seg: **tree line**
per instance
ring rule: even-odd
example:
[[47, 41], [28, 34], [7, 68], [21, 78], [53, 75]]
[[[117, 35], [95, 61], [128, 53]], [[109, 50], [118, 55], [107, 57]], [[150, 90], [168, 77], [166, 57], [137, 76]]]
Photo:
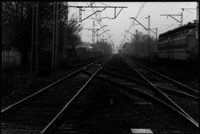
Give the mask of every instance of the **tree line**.
[[139, 33], [135, 34], [134, 38], [131, 38], [130, 42], [125, 42], [122, 48], [123, 53], [136, 56], [146, 56], [151, 57], [155, 56], [155, 55], [157, 51], [157, 42], [158, 42], [157, 38], [150, 36], [141, 32], [137, 32]]
[[[49, 60], [49, 56], [53, 57], [52, 56], [52, 49], [53, 37], [55, 34], [54, 28], [55, 24], [54, 15], [55, 11], [54, 2], [34, 2], [12, 1], [3, 1], [2, 4], [2, 46], [12, 45], [18, 48], [22, 55], [21, 64], [25, 66], [30, 64], [30, 60], [31, 48], [33, 51], [33, 57], [37, 57], [35, 53], [36, 49], [35, 43], [38, 43], [38, 52], [39, 58], [41, 61], [41, 65], [44, 61], [44, 59]], [[68, 13], [70, 12], [67, 7], [63, 2], [57, 2], [57, 19], [56, 23], [57, 37], [57, 50], [61, 55], [65, 55], [65, 50], [66, 52], [69, 48], [71, 52], [75, 51], [76, 45], [80, 44], [81, 40], [79, 32], [82, 28], [80, 27], [76, 17], [77, 16], [73, 15], [68, 18]], [[37, 42], [33, 42], [36, 37], [37, 36], [38, 38]], [[35, 23], [37, 19], [37, 25]], [[37, 26], [37, 31], [35, 29]]]

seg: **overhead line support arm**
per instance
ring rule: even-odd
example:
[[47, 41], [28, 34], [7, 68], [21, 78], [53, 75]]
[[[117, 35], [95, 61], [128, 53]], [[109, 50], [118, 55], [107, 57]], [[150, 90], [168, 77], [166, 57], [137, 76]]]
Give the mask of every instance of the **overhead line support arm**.
[[130, 19], [133, 19], [138, 22], [141, 26], [147, 30], [148, 30], [146, 27], [141, 24], [138, 20], [133, 17], [130, 17]]
[[[182, 26], [183, 20], [183, 14], [182, 13], [180, 14], [161, 14], [161, 16], [169, 16], [175, 20], [180, 23], [181, 27]], [[172, 16], [181, 16], [181, 20], [180, 21], [174, 17]]]
[[85, 18], [81, 20], [81, 22], [85, 20], [91, 16], [97, 13], [98, 12], [102, 12], [99, 10], [95, 12]]
[[91, 6], [93, 7], [89, 6], [67, 6], [69, 7], [82, 8], [126, 8], [128, 7], [120, 6]]
[[[80, 16], [81, 16], [82, 7], [83, 8], [103, 8], [103, 10], [98, 10], [99, 13], [100, 12], [106, 9], [107, 8], [115, 8], [114, 13], [114, 17], [110, 19], [115, 19], [119, 14], [122, 10], [123, 8], [127, 8], [128, 7], [120, 6], [67, 6], [70, 7], [79, 8], [80, 10], [79, 9], [80, 14], [79, 12]], [[96, 13], [98, 13], [96, 12], [88, 16], [82, 20], [81, 21], [81, 17], [80, 18], [80, 22], [81, 22], [86, 19], [95, 14]], [[119, 12], [116, 14], [116, 8], [121, 8]]]
[[115, 19], [123, 9], [123, 6], [117, 14], [116, 16], [116, 8], [115, 6], [114, 18], [110, 18], [113, 19]]

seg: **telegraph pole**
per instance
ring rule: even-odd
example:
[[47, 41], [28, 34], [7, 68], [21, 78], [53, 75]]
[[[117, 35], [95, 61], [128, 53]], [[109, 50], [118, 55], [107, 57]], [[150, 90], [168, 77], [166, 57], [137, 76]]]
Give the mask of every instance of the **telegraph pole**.
[[158, 29], [156, 27], [155, 31], [156, 29], [156, 34], [155, 32], [156, 36], [156, 41], [157, 39], [157, 35]]
[[83, 21], [82, 20], [82, 8], [79, 8], [79, 22]]
[[[68, 2], [65, 3], [67, 4], [63, 6], [66, 6], [66, 10], [65, 23], [66, 24], [68, 25]], [[64, 41], [64, 42], [66, 45], [63, 46], [63, 47], [67, 46], [67, 27], [66, 28], [64, 31], [64, 36], [65, 34]], [[67, 54], [67, 59], [68, 57], [67, 47], [65, 48], [64, 47], [63, 55], [64, 55], [65, 50]]]
[[135, 35], [136, 39], [136, 43], [138, 50], [138, 55], [139, 57], [141, 53], [141, 49], [139, 45], [138, 47], [138, 30], [136, 28], [136, 37]]
[[150, 16], [149, 14], [147, 18], [148, 20], [148, 36], [150, 36]]
[[58, 2], [56, 2], [56, 25], [55, 38], [55, 69], [59, 68], [58, 67], [58, 22], [59, 18], [57, 17], [59, 17], [58, 12]]
[[96, 36], [97, 34], [97, 45], [98, 43], [98, 35], [99, 37], [98, 31], [104, 27], [108, 25], [105, 25], [103, 26], [98, 29], [97, 29], [96, 33], [97, 32]]
[[[136, 18], [132, 17], [129, 18], [132, 19], [133, 19], [137, 22], [146, 30], [148, 30], [148, 33], [149, 37], [148, 37], [150, 40], [150, 31], [156, 34], [156, 38], [157, 38], [157, 27], [156, 29], [156, 33], [154, 31], [153, 32], [151, 28], [150, 30], [150, 15], [146, 18], [148, 18], [148, 28], [147, 28], [139, 22]], [[147, 55], [147, 46], [146, 48], [146, 57]]]
[[95, 39], [95, 22], [93, 21], [92, 36], [92, 42], [94, 45]]
[[149, 45], [145, 48], [147, 49], [146, 52], [146, 56], [150, 55], [149, 54], [150, 42], [150, 15], [148, 15], [148, 41], [147, 45]]
[[36, 2], [36, 75], [38, 75], [38, 2]]
[[55, 63], [55, 9], [56, 5], [54, 4], [57, 2], [53, 2], [53, 35], [52, 48], [52, 71], [54, 71], [55, 65], [54, 67]]
[[34, 36], [35, 38], [34, 34], [34, 30], [35, 26], [34, 27], [35, 23], [35, 20], [34, 22], [35, 18], [35, 2], [31, 3], [33, 4], [32, 11], [32, 38], [31, 51], [31, 80], [33, 77], [33, 56], [34, 58], [33, 54], [34, 42]]
[[147, 18], [148, 20], [148, 43], [145, 45], [147, 45], [146, 48], [146, 56], [148, 56], [148, 52], [150, 44], [150, 16], [149, 14]]

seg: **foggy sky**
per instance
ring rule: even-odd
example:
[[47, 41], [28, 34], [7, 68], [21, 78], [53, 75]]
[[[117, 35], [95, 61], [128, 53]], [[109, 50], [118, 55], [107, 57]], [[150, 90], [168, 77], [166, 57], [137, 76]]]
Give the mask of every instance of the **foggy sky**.
[[[81, 33], [82, 41], [92, 42], [92, 31], [87, 29], [92, 29], [93, 21], [95, 21], [96, 29], [101, 27], [95, 19], [98, 18], [102, 18], [107, 17], [101, 21], [102, 26], [108, 25], [100, 30], [99, 29], [99, 34], [106, 30], [111, 30], [106, 32], [99, 37], [99, 40], [103, 38], [109, 40], [108, 41], [112, 40], [115, 46], [119, 46], [122, 42], [125, 34], [130, 40], [132, 35], [124, 31], [129, 29], [133, 21], [130, 17], [136, 17], [143, 4], [143, 7], [137, 19], [142, 25], [148, 28], [148, 19], [144, 18], [150, 15], [150, 28], [153, 29], [158, 28], [158, 35], [169, 30], [179, 26], [179, 22], [169, 17], [165, 16], [161, 16], [161, 14], [179, 14], [183, 13], [183, 24], [188, 24], [186, 23], [191, 22], [196, 19], [196, 12], [197, 2], [184, 2], [94, 2], [92, 6], [122, 6], [127, 7], [122, 10], [119, 14], [116, 19], [107, 19], [114, 17], [114, 8], [107, 8], [100, 13], [93, 15], [82, 22], [81, 25], [83, 29]], [[98, 10], [102, 10], [102, 8], [83, 8], [85, 11], [82, 12], [82, 20], [88, 16]], [[135, 25], [129, 31], [134, 34], [136, 29], [141, 32], [147, 35], [147, 31], [135, 21]], [[68, 2], [68, 6], [89, 6], [92, 2]], [[79, 17], [79, 12], [78, 8], [70, 8], [70, 14], [76, 14], [77, 17]], [[181, 20], [180, 16], [175, 16], [176, 20]], [[116, 12], [117, 14], [121, 8], [116, 8]], [[151, 32], [151, 36], [155, 36], [155, 34]], [[186, 8], [183, 12], [182, 8]], [[95, 40], [96, 42], [96, 37]], [[124, 40], [127, 41], [129, 40]], [[109, 38], [110, 35], [110, 39]]]

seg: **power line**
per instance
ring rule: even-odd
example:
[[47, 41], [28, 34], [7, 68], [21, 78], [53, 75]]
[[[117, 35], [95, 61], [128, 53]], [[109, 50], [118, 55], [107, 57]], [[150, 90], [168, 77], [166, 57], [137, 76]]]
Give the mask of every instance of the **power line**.
[[167, 23], [168, 19], [167, 17], [163, 22], [160, 27], [157, 28], [160, 29], [161, 28], [162, 30], [161, 26], [162, 28], [164, 24]]
[[[168, 18], [168, 16], [180, 23], [180, 26], [184, 25], [183, 24], [183, 13], [179, 14], [161, 14], [161, 16], [167, 16]], [[180, 20], [179, 20], [173, 16], [180, 16]]]
[[175, 23], [162, 30], [159, 30], [159, 32], [165, 31], [166, 30], [173, 26], [174, 26], [179, 22], [175, 22]]
[[[146, 3], [147, 2], [143, 2], [142, 4], [141, 2], [141, 5], [137, 14], [135, 18], [137, 19], [139, 15], [144, 7]], [[133, 26], [134, 26], [135, 20], [132, 20], [130, 24], [129, 29], [126, 31], [130, 31]], [[121, 44], [123, 44], [125, 40], [126, 35], [128, 34], [126, 33], [125, 32], [124, 38], [124, 39], [123, 39]]]
[[191, 2], [187, 2], [185, 6], [183, 7], [187, 7], [190, 3]]
[[109, 5], [108, 5], [102, 2], [98, 2], [100, 3], [107, 6], [111, 6]]
[[[102, 21], [99, 21], [97, 14], [95, 15], [97, 19], [97, 21], [102, 28], [102, 25], [104, 25]], [[108, 38], [111, 40], [109, 41], [113, 43], [114, 42], [110, 39], [112, 38]], [[110, 34], [106, 33], [109, 37], [110, 37]], [[103, 28], [104, 33], [105, 31], [105, 29]], [[93, 7], [92, 9], [94, 10]], [[96, 4], [96, 3], [95, 2], [95, 4]], [[101, 25], [101, 23], [102, 23], [102, 24]]]
[[[160, 29], [159, 32], [161, 32], [167, 29], [168, 29], [173, 26], [177, 24], [178, 22], [175, 23], [169, 26], [162, 30], [162, 27], [161, 29], [159, 28]], [[185, 17], [184, 18], [184, 19], [192, 15], [190, 14]], [[167, 22], [166, 21], [166, 23], [167, 23]], [[163, 25], [164, 25], [164, 24], [163, 23]]]
[[164, 5], [164, 2], [160, 3], [157, 7], [154, 8], [150, 11], [145, 14], [146, 15], [140, 16], [143, 17], [158, 9], [163, 3]]

